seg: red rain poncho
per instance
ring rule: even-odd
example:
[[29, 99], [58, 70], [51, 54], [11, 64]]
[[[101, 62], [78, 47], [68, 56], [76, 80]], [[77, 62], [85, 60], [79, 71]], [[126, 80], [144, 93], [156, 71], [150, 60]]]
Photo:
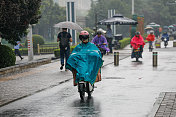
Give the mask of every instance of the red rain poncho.
[[155, 39], [155, 35], [151, 34], [150, 34], [146, 37], [147, 41], [154, 41]]
[[131, 44], [134, 49], [138, 49], [140, 46], [141, 44], [144, 48], [145, 43], [143, 38], [140, 34], [139, 37], [135, 36], [131, 39]]

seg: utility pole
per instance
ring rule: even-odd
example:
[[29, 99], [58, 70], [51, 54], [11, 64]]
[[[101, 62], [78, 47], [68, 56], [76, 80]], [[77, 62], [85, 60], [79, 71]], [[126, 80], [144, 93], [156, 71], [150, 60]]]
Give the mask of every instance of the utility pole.
[[[75, 4], [74, 0], [67, 0], [66, 9], [66, 17], [67, 21], [73, 22], [76, 23], [76, 11]], [[71, 36], [72, 34], [73, 44], [77, 44], [76, 31], [74, 30], [70, 30]]]
[[32, 26], [30, 24], [29, 27], [28, 31], [29, 31], [27, 35], [28, 45], [28, 61], [32, 61], [33, 59], [33, 47], [32, 34]]
[[132, 0], [132, 15], [134, 15], [134, 0]]
[[[115, 14], [115, 9], [110, 9], [112, 10], [108, 10], [108, 18], [109, 18], [113, 17], [116, 13]], [[116, 25], [111, 25], [111, 30], [112, 28], [113, 35], [116, 35]]]

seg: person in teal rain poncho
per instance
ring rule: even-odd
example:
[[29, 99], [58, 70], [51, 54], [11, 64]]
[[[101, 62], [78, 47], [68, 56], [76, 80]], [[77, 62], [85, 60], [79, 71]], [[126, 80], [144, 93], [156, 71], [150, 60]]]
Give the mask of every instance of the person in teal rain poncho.
[[76, 76], [76, 83], [83, 80], [83, 81], [87, 81], [91, 83], [92, 85], [95, 82], [98, 71], [102, 65], [103, 64], [102, 57], [100, 50], [92, 43], [89, 42], [89, 33], [86, 31], [81, 31], [79, 38], [82, 42], [78, 45], [75, 48], [70, 56], [67, 61], [66, 68], [72, 71], [73, 71], [74, 68], [77, 71]]

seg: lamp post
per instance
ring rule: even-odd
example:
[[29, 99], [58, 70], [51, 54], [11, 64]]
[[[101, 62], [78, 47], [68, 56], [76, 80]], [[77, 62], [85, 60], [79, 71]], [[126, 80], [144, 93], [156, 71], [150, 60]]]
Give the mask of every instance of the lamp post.
[[132, 15], [134, 15], [134, 0], [132, 0]]

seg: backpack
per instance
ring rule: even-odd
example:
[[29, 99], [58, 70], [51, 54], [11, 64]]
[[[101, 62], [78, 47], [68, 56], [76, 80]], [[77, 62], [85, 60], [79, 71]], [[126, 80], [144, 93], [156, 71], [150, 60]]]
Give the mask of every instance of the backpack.
[[69, 44], [68, 33], [65, 34], [67, 35], [63, 35], [63, 33], [61, 33], [60, 46], [64, 48], [69, 46]]

